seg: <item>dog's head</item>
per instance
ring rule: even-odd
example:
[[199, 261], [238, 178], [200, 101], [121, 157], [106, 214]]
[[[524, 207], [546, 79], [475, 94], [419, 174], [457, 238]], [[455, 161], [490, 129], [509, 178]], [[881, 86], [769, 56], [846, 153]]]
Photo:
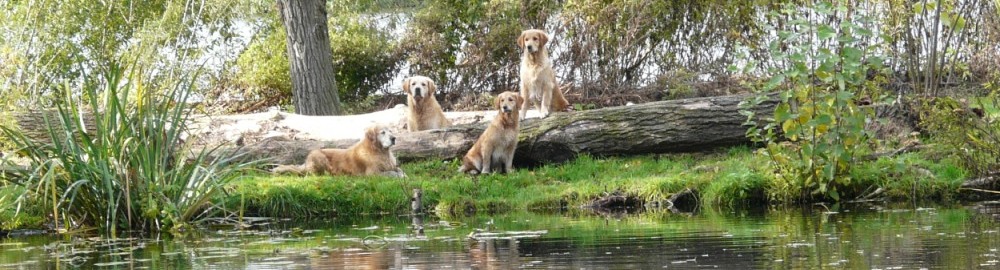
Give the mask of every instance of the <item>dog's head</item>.
[[549, 36], [544, 31], [536, 29], [532, 29], [523, 31], [517, 40], [518, 45], [527, 52], [531, 53], [535, 53], [542, 50], [546, 44], [549, 40]]
[[370, 127], [366, 130], [366, 140], [376, 143], [383, 148], [387, 149], [395, 144], [396, 138], [391, 130], [385, 127], [378, 125]]
[[403, 81], [403, 89], [406, 94], [418, 101], [424, 98], [429, 97], [433, 97], [433, 93], [437, 90], [433, 80], [428, 77], [422, 76], [413, 76], [408, 78]]
[[508, 91], [500, 94], [495, 100], [495, 106], [497, 110], [501, 113], [518, 113], [524, 100], [519, 94], [515, 92]]

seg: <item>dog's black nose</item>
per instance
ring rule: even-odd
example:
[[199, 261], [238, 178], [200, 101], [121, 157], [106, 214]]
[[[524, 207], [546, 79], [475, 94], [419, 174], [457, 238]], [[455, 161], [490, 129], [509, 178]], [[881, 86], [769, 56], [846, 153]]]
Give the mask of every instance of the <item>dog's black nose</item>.
[[396, 137], [390, 137], [390, 140], [391, 144], [395, 144]]
[[529, 46], [526, 46], [528, 50], [532, 50], [533, 47], [531, 45], [527, 45]]
[[415, 96], [419, 97], [422, 97], [421, 92], [420, 93], [421, 89], [419, 88], [415, 88], [415, 92], [414, 90]]

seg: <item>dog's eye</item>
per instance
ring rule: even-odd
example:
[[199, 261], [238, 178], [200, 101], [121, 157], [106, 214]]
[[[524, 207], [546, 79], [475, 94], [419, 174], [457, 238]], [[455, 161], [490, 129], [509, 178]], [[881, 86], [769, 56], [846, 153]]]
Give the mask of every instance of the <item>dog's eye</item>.
[[513, 101], [513, 98], [508, 98], [508, 101]]
[[424, 86], [425, 86], [425, 83], [422, 83], [419, 85]]
[[533, 37], [532, 40], [537, 40], [537, 37]]

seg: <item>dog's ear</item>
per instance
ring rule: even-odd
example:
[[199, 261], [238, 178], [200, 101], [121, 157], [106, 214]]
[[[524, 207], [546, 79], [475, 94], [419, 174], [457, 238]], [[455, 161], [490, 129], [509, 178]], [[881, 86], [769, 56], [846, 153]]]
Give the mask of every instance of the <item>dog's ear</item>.
[[428, 79], [427, 81], [428, 81], [429, 92], [427, 93], [431, 94], [435, 93], [437, 89], [435, 82], [432, 80]]
[[524, 47], [524, 39], [527, 32], [527, 31], [523, 32], [522, 32], [517, 39], [517, 43], [519, 47], [523, 49]]
[[523, 107], [524, 105], [523, 103], [525, 102], [524, 98], [519, 95], [520, 94], [515, 94], [516, 98], [516, 103], [517, 109], [519, 109]]
[[498, 95], [495, 99], [495, 105], [494, 107], [498, 110], [502, 109], [501, 108], [501, 104], [503, 100], [502, 94], [500, 95]]
[[540, 36], [539, 34], [540, 43], [539, 47], [544, 47], [546, 46], [548, 41], [549, 41], [549, 36], [547, 33], [539, 31]]
[[378, 140], [378, 133], [379, 127], [375, 126], [374, 126], [367, 129], [366, 128], [365, 139], [372, 142], [377, 142]]
[[411, 94], [410, 90], [410, 86], [409, 81], [410, 83], [411, 78], [406, 78], [402, 83], [402, 87], [404, 92], [409, 95], [410, 94]]

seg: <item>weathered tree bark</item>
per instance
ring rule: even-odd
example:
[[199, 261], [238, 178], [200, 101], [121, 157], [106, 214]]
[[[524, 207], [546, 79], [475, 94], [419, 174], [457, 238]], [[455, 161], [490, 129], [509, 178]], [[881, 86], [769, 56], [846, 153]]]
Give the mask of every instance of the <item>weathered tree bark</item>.
[[[543, 119], [529, 118], [522, 123], [514, 162], [523, 165], [568, 161], [583, 153], [599, 156], [697, 151], [750, 143], [745, 134], [747, 127], [742, 124], [747, 118], [739, 113], [739, 103], [751, 97], [747, 95], [738, 95], [666, 101], [566, 113], [557, 113]], [[452, 126], [446, 129], [397, 134], [397, 144], [394, 148], [397, 157], [403, 161], [422, 159], [450, 159], [463, 156], [486, 127], [485, 123]], [[249, 158], [268, 158], [272, 163], [291, 164], [302, 162], [308, 151], [323, 147], [345, 148], [358, 141], [353, 139], [333, 141], [293, 141], [267, 140], [239, 149]], [[759, 116], [771, 115], [778, 101], [772, 98], [751, 109]]]
[[[48, 130], [49, 124], [60, 128], [64, 125], [60, 121], [60, 113], [55, 110], [36, 110], [32, 112], [18, 112], [10, 114], [16, 122], [17, 126], [23, 133], [26, 137], [44, 142], [51, 141]], [[95, 132], [95, 120], [93, 114], [87, 111], [79, 115], [82, 119], [84, 127], [88, 132]]]
[[333, 62], [327, 23], [326, 1], [318, 0], [279, 0], [278, 5], [282, 20], [287, 33], [287, 52], [290, 65], [291, 78], [293, 83], [293, 102], [297, 113], [307, 115], [336, 115], [340, 113], [340, 105], [337, 88], [335, 83]]

